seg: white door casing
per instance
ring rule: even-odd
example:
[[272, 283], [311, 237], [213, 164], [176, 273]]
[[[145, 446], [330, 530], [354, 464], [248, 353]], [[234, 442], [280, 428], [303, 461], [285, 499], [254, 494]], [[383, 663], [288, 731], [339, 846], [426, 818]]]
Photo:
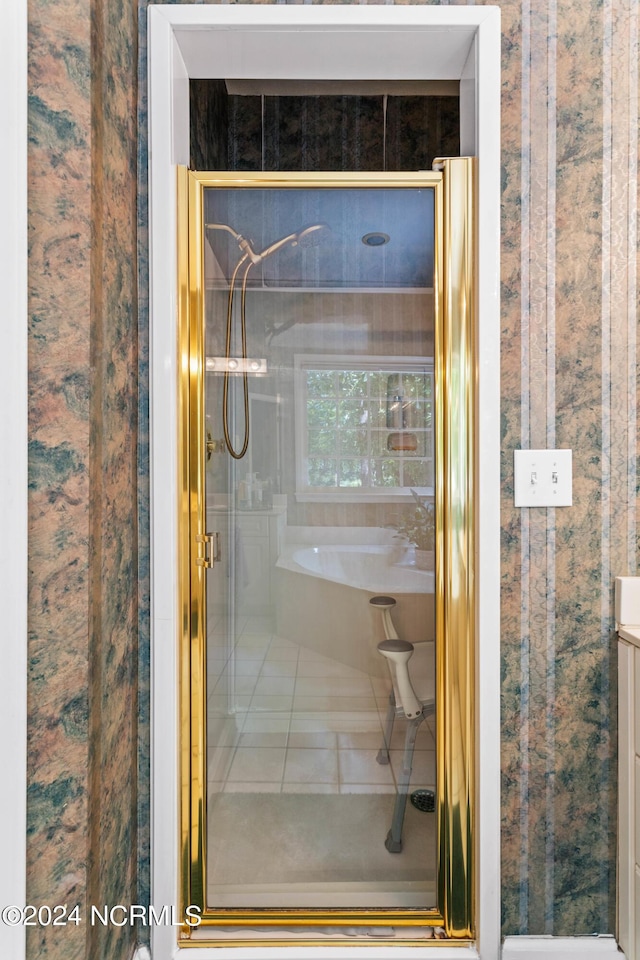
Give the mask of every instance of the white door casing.
[[[479, 235], [478, 292], [478, 496], [483, 508], [478, 520], [477, 690], [499, 690], [499, 260], [500, 12], [496, 7], [243, 5], [153, 5], [149, 7], [149, 128], [151, 369], [152, 570], [152, 852], [153, 902], [158, 906], [178, 902], [177, 719], [177, 475], [176, 228], [176, 165], [189, 162], [189, 78], [267, 79], [456, 79], [461, 81], [461, 154], [479, 157], [478, 208]], [[477, 698], [477, 890], [477, 946], [451, 953], [495, 960], [500, 954], [500, 898], [499, 697]], [[165, 960], [183, 954], [191, 960], [282, 956], [283, 948], [201, 948], [177, 949], [175, 929], [159, 927], [152, 930], [154, 959]], [[376, 947], [287, 948], [291, 958], [376, 957]], [[385, 958], [420, 956], [422, 951], [401, 947], [384, 950]], [[444, 947], [437, 954], [444, 959], [452, 950]]]

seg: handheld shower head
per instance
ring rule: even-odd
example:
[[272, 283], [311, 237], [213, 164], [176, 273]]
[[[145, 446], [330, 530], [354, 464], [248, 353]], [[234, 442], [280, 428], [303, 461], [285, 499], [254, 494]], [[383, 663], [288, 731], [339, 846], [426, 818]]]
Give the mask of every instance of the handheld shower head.
[[265, 259], [290, 244], [292, 246], [300, 245], [306, 248], [316, 246], [320, 243], [320, 234], [324, 231], [330, 231], [330, 227], [325, 223], [317, 223], [309, 226], [276, 241], [260, 253], [256, 255], [257, 261], [261, 261]]
[[261, 262], [288, 245], [295, 246], [299, 244], [306, 248], [316, 246], [321, 242], [320, 235], [325, 231], [330, 231], [330, 227], [325, 223], [313, 224], [297, 232], [286, 236], [276, 241], [259, 253], [254, 251], [249, 241], [227, 224], [219, 223], [205, 223], [205, 230], [217, 230], [229, 232], [236, 240], [243, 253], [254, 265]]
[[[325, 230], [331, 230], [326, 223], [320, 223], [311, 225], [278, 240], [258, 254], [254, 251], [250, 242], [228, 225], [223, 223], [204, 223], [205, 231], [224, 231], [229, 233], [237, 242], [242, 254], [235, 266], [230, 281], [227, 306], [226, 343], [225, 352], [227, 361], [231, 357], [233, 306], [236, 279], [239, 271], [244, 266], [241, 284], [240, 326], [242, 347], [242, 360], [246, 361], [247, 356], [246, 337], [246, 296], [248, 276], [252, 267], [288, 245], [312, 246], [317, 244], [319, 235]], [[244, 439], [240, 449], [236, 449], [231, 438], [229, 426], [229, 369], [225, 369], [223, 385], [223, 429], [227, 452], [235, 459], [240, 461], [248, 450], [250, 425], [248, 381], [246, 368], [243, 373], [244, 417]]]
[[318, 246], [322, 243], [326, 233], [330, 233], [331, 229], [327, 223], [322, 222], [308, 226], [299, 232], [297, 243], [305, 248], [310, 248]]

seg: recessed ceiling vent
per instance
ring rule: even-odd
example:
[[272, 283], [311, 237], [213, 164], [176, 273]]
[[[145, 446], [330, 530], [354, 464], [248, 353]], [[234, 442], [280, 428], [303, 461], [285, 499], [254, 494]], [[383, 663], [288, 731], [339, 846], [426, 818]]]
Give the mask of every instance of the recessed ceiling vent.
[[365, 234], [362, 238], [362, 243], [370, 247], [378, 247], [386, 244], [390, 241], [390, 237], [388, 234], [381, 232], [372, 232]]

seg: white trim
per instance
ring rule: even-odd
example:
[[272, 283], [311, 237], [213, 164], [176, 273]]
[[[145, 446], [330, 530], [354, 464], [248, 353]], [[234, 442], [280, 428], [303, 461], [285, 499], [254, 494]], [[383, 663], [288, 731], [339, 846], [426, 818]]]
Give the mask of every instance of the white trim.
[[[27, 398], [28, 394], [27, 347], [28, 316], [27, 279], [27, 2], [7, 3], [3, 11], [3, 29], [0, 38], [0, 83], [6, 94], [0, 102], [0, 128], [3, 132], [3, 148], [0, 152], [0, 171], [5, 190], [0, 238], [0, 287], [3, 297], [3, 346], [0, 352], [0, 409], [0, 445], [3, 467], [0, 477], [0, 616], [3, 637], [0, 679], [0, 709], [2, 713], [0, 759], [4, 785], [0, 794], [0, 905], [24, 906], [26, 894], [26, 765], [27, 697]], [[19, 959], [25, 955], [25, 928], [0, 925], [0, 956]]]
[[[177, 300], [176, 219], [177, 195], [174, 162], [186, 163], [184, 125], [173, 122], [173, 116], [189, 115], [188, 85], [183, 62], [167, 19], [149, 7], [149, 134], [150, 342], [150, 485], [151, 567], [151, 836], [152, 902], [159, 905], [178, 903], [178, 852], [177, 757], [176, 740], [178, 728], [177, 673], [177, 472], [177, 338], [175, 323]], [[176, 933], [171, 927], [159, 926], [152, 931], [153, 958], [168, 960], [176, 949]]]
[[635, 736], [636, 724], [635, 675], [636, 646], [626, 641], [625, 632], [620, 628], [618, 645], [618, 838], [617, 861], [618, 906], [617, 935], [622, 950], [633, 951], [636, 940], [635, 892], [636, 811], [635, 768]]
[[[465, 83], [462, 138], [466, 152], [479, 156], [479, 323], [478, 368], [480, 373], [478, 430], [479, 474], [478, 563], [481, 603], [478, 616], [478, 689], [496, 689], [499, 683], [500, 595], [499, 403], [500, 9], [485, 6], [279, 5], [196, 5], [149, 6], [151, 314], [151, 383], [152, 545], [153, 819], [152, 842], [153, 898], [155, 903], [176, 903], [178, 863], [175, 732], [178, 728], [176, 656], [176, 506], [177, 502], [176, 429], [177, 379], [175, 325], [176, 287], [176, 192], [174, 162], [184, 162], [188, 149], [185, 132], [188, 113], [187, 66], [205, 50], [207, 37], [217, 43], [216, 76], [304, 79], [306, 67], [301, 61], [300, 49], [315, 57], [313, 79], [356, 79], [364, 67], [368, 43], [385, 36], [385, 54], [377, 63], [376, 71], [391, 79], [422, 78], [428, 73], [427, 46], [433, 49], [436, 32], [438, 49], [468, 44], [458, 75]], [[478, 847], [478, 946], [484, 960], [497, 960], [500, 954], [500, 887], [499, 698], [477, 697], [477, 747], [479, 760]], [[223, 957], [340, 957], [341, 948], [304, 949], [177, 950], [174, 930], [159, 927], [152, 930], [154, 959]], [[410, 948], [379, 949], [349, 947], [348, 956], [410, 957]], [[340, 33], [348, 34], [349, 61], [339, 54], [346, 48]], [[475, 952], [459, 948], [454, 956], [475, 956]]]
[[359, 947], [353, 946], [341, 946], [331, 942], [321, 947], [285, 947], [255, 948], [251, 947], [209, 948], [190, 948], [176, 951], [172, 957], [188, 960], [423, 960], [427, 957], [431, 960], [479, 960], [479, 954], [473, 946], [449, 947], [439, 944], [435, 947], [433, 941], [425, 941], [425, 946], [415, 947], [381, 947], [374, 944]]
[[[478, 503], [476, 585], [478, 604], [476, 670], [476, 691], [498, 690], [500, 683], [500, 351], [500, 127], [500, 74], [501, 52], [500, 11], [485, 7], [492, 15], [479, 24], [475, 42], [476, 154], [478, 158], [478, 294], [479, 308], [477, 354], [478, 387], [477, 422], [478, 479], [476, 497]], [[482, 957], [489, 960], [500, 956], [501, 920], [500, 852], [501, 846], [500, 807], [500, 747], [501, 735], [499, 698], [476, 694], [477, 724], [476, 730], [478, 839], [477, 858], [477, 915], [478, 943]], [[466, 135], [463, 127], [460, 134], [463, 141]]]
[[537, 937], [515, 936], [505, 938], [502, 954], [502, 960], [559, 960], [570, 960], [575, 957], [581, 960], [615, 960], [623, 960], [624, 956], [619, 950], [615, 938], [611, 936], [580, 937], [566, 938], [546, 936]]

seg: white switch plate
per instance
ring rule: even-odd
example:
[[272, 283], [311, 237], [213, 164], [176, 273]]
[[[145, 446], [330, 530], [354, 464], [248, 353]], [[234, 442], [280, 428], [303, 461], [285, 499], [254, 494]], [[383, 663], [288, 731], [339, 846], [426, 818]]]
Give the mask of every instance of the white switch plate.
[[514, 450], [514, 498], [516, 507], [526, 507], [530, 506], [545, 507], [572, 506], [572, 452], [569, 448], [559, 450]]

